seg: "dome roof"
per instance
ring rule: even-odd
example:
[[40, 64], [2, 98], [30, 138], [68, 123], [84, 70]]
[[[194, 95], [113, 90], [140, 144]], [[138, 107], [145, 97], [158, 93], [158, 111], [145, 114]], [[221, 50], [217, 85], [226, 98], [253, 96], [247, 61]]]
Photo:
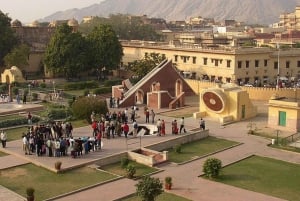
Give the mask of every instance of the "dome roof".
[[75, 19], [73, 18], [68, 21], [68, 26], [73, 27], [77, 27], [78, 25], [78, 21]]
[[14, 20], [11, 24], [12, 27], [22, 27], [22, 23], [20, 21], [16, 19], [17, 20]]

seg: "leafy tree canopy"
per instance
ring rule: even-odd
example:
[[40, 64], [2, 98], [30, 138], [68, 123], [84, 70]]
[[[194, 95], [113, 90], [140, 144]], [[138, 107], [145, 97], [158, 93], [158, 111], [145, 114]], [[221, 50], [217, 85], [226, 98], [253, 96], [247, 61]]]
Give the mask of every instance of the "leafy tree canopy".
[[12, 66], [18, 66], [18, 67], [23, 65], [27, 65], [28, 63], [28, 57], [30, 52], [30, 48], [26, 44], [22, 44], [14, 48], [11, 52], [7, 54], [4, 58], [5, 65], [9, 67]]
[[47, 67], [55, 73], [63, 73], [67, 78], [74, 77], [77, 73], [88, 69], [86, 69], [88, 61], [88, 47], [85, 38], [81, 34], [77, 32], [73, 32], [71, 27], [66, 24], [62, 24], [64, 25], [59, 26], [53, 35], [46, 49], [45, 54], [45, 59], [44, 61]]
[[135, 75], [141, 78], [143, 77], [148, 73], [155, 67], [159, 64], [165, 59], [166, 59], [165, 55], [162, 55], [158, 53], [150, 53], [148, 54], [146, 53], [143, 59], [134, 61], [133, 63], [129, 64], [130, 65], [126, 68], [129, 70], [135, 73]]
[[105, 67], [107, 69], [116, 69], [119, 65], [123, 55], [123, 49], [120, 42], [119, 41], [117, 36], [111, 26], [107, 25], [100, 25], [96, 27], [95, 27], [91, 33], [87, 35], [87, 39], [89, 43], [90, 49], [89, 56], [90, 54], [90, 66], [91, 66], [96, 69]]
[[0, 10], [0, 65], [1, 67], [4, 63], [4, 58], [14, 47], [18, 42], [17, 38], [14, 33], [13, 29], [11, 27], [11, 18], [10, 18]]

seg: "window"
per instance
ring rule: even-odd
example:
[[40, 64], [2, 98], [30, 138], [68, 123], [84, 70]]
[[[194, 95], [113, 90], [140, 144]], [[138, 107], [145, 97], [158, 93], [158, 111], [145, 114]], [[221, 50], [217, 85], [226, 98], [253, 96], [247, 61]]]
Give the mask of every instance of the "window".
[[249, 68], [250, 62], [251, 61], [246, 60], [246, 68]]
[[179, 61], [178, 60], [178, 55], [175, 55], [175, 62]]
[[268, 60], [264, 60], [264, 66], [266, 67], [268, 64]]
[[300, 67], [300, 61], [297, 61], [297, 67]]
[[207, 58], [203, 58], [203, 64], [206, 65], [207, 65]]
[[193, 57], [193, 64], [196, 64], [196, 57]]
[[238, 68], [241, 68], [242, 66], [242, 61], [238, 61]]
[[231, 66], [231, 60], [227, 60], [227, 67], [230, 68]]
[[286, 68], [289, 68], [290, 66], [290, 61], [286, 61]]
[[218, 66], [218, 60], [216, 58], [214, 61], [214, 65], [217, 66]]
[[255, 60], [255, 67], [259, 67], [259, 60]]
[[183, 62], [186, 63], [187, 59], [188, 58], [184, 56], [183, 58]]
[[274, 62], [274, 69], [278, 69], [278, 62], [276, 62], [278, 61]]

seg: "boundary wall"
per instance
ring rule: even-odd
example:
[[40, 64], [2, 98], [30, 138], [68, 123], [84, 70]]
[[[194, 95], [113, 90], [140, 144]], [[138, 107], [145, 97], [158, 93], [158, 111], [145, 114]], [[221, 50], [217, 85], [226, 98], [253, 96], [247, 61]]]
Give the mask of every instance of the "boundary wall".
[[[297, 100], [300, 99], [300, 88], [282, 88], [276, 89], [276, 88], [256, 87], [247, 87], [241, 86], [242, 89], [247, 91], [251, 100], [260, 101], [269, 101], [269, 100], [272, 96], [276, 94], [280, 97], [292, 98]], [[209, 88], [215, 87], [218, 83], [202, 81], [198, 80], [186, 79], [185, 80], [193, 90], [196, 94], [200, 94], [202, 90]]]

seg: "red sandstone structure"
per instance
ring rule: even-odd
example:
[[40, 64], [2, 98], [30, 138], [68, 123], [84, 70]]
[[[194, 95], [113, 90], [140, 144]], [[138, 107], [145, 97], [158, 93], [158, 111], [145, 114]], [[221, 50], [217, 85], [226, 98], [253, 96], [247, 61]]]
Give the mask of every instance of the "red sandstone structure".
[[145, 104], [149, 107], [158, 109], [163, 108], [171, 108], [183, 107], [185, 103], [185, 96], [189, 96], [196, 95], [181, 75], [173, 66], [171, 60], [165, 60], [157, 66], [137, 83], [133, 87], [129, 80], [125, 80], [122, 85], [114, 86], [112, 88], [112, 95], [115, 99], [120, 98], [119, 107], [129, 107], [134, 105]]

